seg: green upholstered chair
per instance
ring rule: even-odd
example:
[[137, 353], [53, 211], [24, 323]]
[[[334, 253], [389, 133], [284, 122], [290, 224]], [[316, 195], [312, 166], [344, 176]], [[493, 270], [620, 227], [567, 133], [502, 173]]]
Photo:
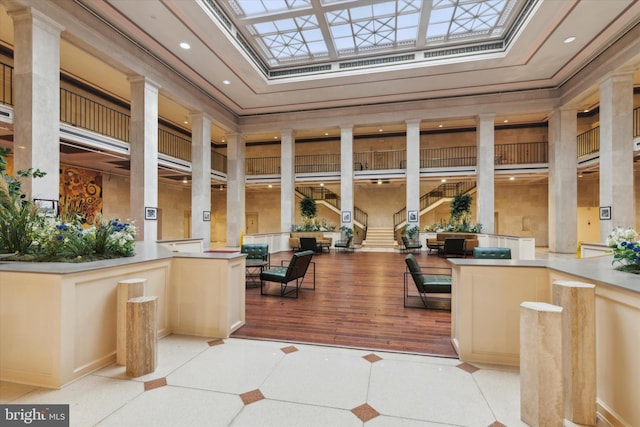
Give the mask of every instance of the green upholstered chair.
[[[303, 251], [294, 253], [290, 261], [282, 261], [281, 265], [264, 270], [260, 273], [261, 287], [261, 295], [268, 295], [293, 298], [297, 298], [305, 276], [310, 265], [313, 265], [313, 275], [312, 279], [313, 287], [309, 289], [315, 290], [315, 264], [311, 261], [314, 253], [313, 251]], [[274, 282], [280, 284], [274, 289], [267, 282]], [[291, 284], [295, 281], [295, 285]]]
[[353, 236], [349, 236], [347, 240], [341, 241], [336, 241], [334, 245], [335, 249], [349, 250], [353, 250], [353, 248], [351, 245], [353, 238]]
[[451, 294], [451, 273], [452, 269], [448, 267], [420, 267], [417, 262], [413, 254], [408, 254], [405, 258], [407, 269], [404, 276], [405, 293], [404, 302], [404, 307], [416, 307], [409, 304], [412, 297], [409, 287], [409, 282], [413, 282], [417, 291], [417, 295], [421, 301], [424, 308], [431, 309], [450, 309], [450, 296], [435, 296], [434, 294]]
[[409, 252], [413, 251], [417, 251], [420, 252], [423, 245], [419, 242], [410, 242], [408, 238], [406, 236], [402, 236], [401, 238], [404, 246], [404, 251]]

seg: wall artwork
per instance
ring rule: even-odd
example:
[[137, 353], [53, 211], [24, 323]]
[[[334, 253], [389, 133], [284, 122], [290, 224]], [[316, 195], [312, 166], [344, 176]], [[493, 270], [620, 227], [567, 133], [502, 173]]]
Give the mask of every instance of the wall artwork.
[[342, 214], [342, 223], [351, 223], [351, 212], [349, 211], [343, 211]]
[[145, 207], [145, 220], [157, 220], [158, 218], [158, 208], [154, 207]]
[[203, 211], [203, 221], [211, 221], [211, 212], [209, 211]]
[[60, 203], [59, 207], [62, 212], [78, 214], [85, 218], [87, 225], [92, 225], [99, 214], [101, 214], [103, 205], [102, 192], [102, 173], [93, 171], [85, 170], [80, 168], [64, 166], [60, 168]]
[[419, 212], [411, 210], [413, 211], [408, 211], [408, 222], [418, 222], [418, 213]]
[[600, 207], [600, 220], [611, 220], [611, 206], [603, 206], [605, 207]]

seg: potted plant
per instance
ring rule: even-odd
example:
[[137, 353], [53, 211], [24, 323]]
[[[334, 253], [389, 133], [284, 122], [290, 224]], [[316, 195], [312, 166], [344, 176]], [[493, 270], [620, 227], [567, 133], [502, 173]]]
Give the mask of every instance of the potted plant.
[[313, 231], [313, 221], [317, 215], [317, 205], [315, 200], [311, 197], [305, 196], [300, 202], [301, 215], [303, 219], [305, 231]]
[[466, 228], [466, 224], [468, 224], [470, 219], [471, 211], [472, 196], [469, 194], [456, 194], [451, 203], [450, 209], [451, 223], [457, 226], [458, 229], [463, 230]]
[[341, 226], [340, 229], [344, 234], [346, 240], [353, 236], [353, 230], [351, 227], [347, 226]]

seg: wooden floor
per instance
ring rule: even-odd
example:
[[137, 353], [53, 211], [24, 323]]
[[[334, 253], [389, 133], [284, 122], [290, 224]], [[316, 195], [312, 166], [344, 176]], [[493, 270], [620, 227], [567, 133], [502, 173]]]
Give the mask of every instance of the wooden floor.
[[[298, 300], [260, 295], [260, 288], [248, 288], [246, 294], [246, 324], [231, 336], [240, 338], [269, 339], [288, 341], [405, 352], [453, 357], [457, 357], [450, 341], [451, 333], [451, 313], [446, 310], [428, 310], [416, 308], [403, 308], [404, 288], [403, 275], [405, 271], [404, 254], [388, 252], [371, 252], [337, 253], [333, 251], [329, 254], [314, 255], [313, 260], [316, 264], [316, 290], [301, 290]], [[420, 265], [446, 266], [449, 262], [439, 257], [422, 253], [416, 256]], [[280, 265], [280, 260], [289, 260], [293, 252], [285, 252], [271, 255], [271, 265]], [[310, 270], [303, 286], [309, 286]]]

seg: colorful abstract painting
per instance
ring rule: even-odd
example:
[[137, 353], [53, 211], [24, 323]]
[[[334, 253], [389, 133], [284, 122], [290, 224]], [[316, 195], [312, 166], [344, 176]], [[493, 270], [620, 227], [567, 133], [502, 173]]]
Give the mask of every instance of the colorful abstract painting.
[[86, 224], [90, 225], [94, 223], [96, 216], [102, 212], [102, 174], [98, 172], [86, 170], [74, 167], [62, 167], [60, 170], [60, 205], [62, 212], [81, 214], [86, 220]]

